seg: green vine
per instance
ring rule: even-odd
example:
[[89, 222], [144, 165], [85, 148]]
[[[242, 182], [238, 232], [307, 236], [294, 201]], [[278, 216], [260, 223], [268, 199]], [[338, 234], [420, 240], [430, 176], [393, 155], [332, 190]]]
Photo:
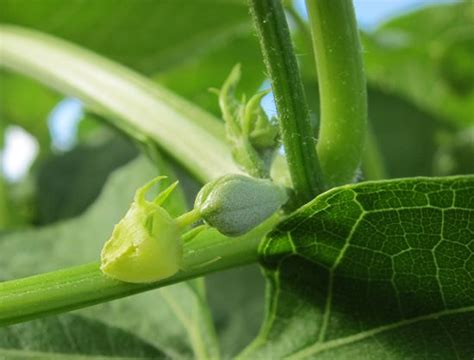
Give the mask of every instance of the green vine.
[[285, 149], [290, 174], [297, 200], [301, 204], [312, 199], [324, 190], [323, 179], [316, 150], [316, 141], [311, 128], [309, 113], [295, 55], [293, 49], [283, 7], [280, 0], [250, 0], [250, 6], [261, 47], [267, 71], [271, 80], [280, 122], [281, 135]]
[[321, 111], [321, 119], [320, 130], [317, 148], [323, 173], [328, 186], [332, 187], [353, 182], [357, 170], [360, 165], [367, 128], [367, 105], [366, 82], [363, 67], [362, 54], [354, 10], [351, 0], [306, 0], [312, 33], [313, 45], [317, 68], [320, 95]]

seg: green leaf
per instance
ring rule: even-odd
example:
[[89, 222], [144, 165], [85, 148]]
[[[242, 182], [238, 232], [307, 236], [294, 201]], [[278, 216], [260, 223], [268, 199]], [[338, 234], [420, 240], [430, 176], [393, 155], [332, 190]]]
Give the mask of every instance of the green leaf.
[[7, 185], [2, 176], [0, 176], [0, 230], [6, 229], [15, 225], [14, 217], [11, 208], [10, 199], [7, 193]]
[[76, 43], [146, 74], [151, 75], [191, 61], [219, 48], [225, 47], [234, 39], [245, 34], [250, 36], [251, 24], [245, 1], [201, 0], [176, 0], [172, 2], [151, 0], [131, 1], [102, 0], [98, 2], [91, 3], [80, 0], [71, 0], [66, 2], [62, 0], [2, 0], [2, 12], [0, 16], [0, 22], [36, 29]]
[[0, 127], [0, 137], [3, 137], [3, 126], [14, 124], [22, 127], [37, 139], [41, 149], [44, 153], [49, 150], [50, 138], [49, 131], [47, 125], [47, 117], [60, 98], [57, 94], [50, 90], [45, 88], [40, 84], [33, 80], [23, 76], [10, 73], [0, 69], [0, 79], [2, 90], [0, 93], [0, 115], [3, 121]]
[[[220, 351], [214, 326], [206, 296], [205, 283], [203, 278], [193, 280], [180, 284], [160, 289], [160, 294], [174, 313], [174, 314], [186, 331], [193, 349], [195, 357], [201, 359], [218, 359]], [[163, 322], [158, 324], [163, 326]]]
[[374, 88], [369, 88], [369, 102], [370, 122], [382, 157], [385, 161], [388, 177], [395, 178], [417, 176], [433, 176], [433, 162], [438, 146], [436, 139], [437, 133], [441, 131], [452, 133], [451, 129], [442, 120], [420, 109], [412, 103], [396, 95], [388, 94]]
[[437, 358], [444, 359], [471, 358], [474, 354], [474, 244], [474, 176], [440, 178], [418, 178], [364, 183], [336, 188], [321, 195], [295, 213], [280, 225], [261, 244], [262, 263], [266, 269], [268, 287], [266, 320], [257, 339], [243, 354], [241, 358], [259, 358], [376, 359]]
[[216, 358], [219, 353], [219, 349], [212, 320], [206, 299], [203, 279], [196, 279], [167, 287], [80, 310], [78, 313], [90, 319], [98, 319], [107, 325], [116, 327], [132, 333], [149, 343], [161, 349], [173, 358], [191, 357], [195, 356], [201, 358]]
[[412, 101], [422, 108], [460, 127], [468, 126], [474, 124], [474, 68], [472, 59], [474, 58], [474, 4], [471, 0], [452, 4], [429, 7], [395, 19], [383, 25], [373, 33], [364, 35], [365, 64], [369, 81], [387, 91], [396, 93]]
[[453, 134], [445, 133], [440, 134], [438, 141], [440, 144], [439, 148], [434, 158], [434, 171], [435, 175], [442, 176], [458, 174], [470, 174], [474, 173], [474, 162], [472, 161], [474, 158], [474, 127], [471, 127]]
[[64, 316], [38, 320], [29, 323], [16, 325], [0, 329], [0, 359], [92, 359], [157, 358], [165, 358], [165, 354], [136, 336], [119, 329], [105, 325], [99, 322], [74, 315], [64, 315]]
[[[253, 94], [258, 90], [265, 78], [264, 74], [263, 63], [257, 41], [251, 33], [247, 32], [225, 42], [225, 46], [217, 48], [198, 58], [192, 58], [184, 63], [154, 74], [151, 78], [160, 84], [184, 97], [220, 118], [221, 114], [216, 95], [207, 89], [213, 88], [220, 88], [233, 66], [237, 63], [241, 64], [243, 73], [242, 81], [239, 86], [239, 92]], [[196, 44], [196, 52], [200, 48], [201, 44]]]
[[82, 213], [88, 206], [92, 204], [102, 189], [107, 178], [112, 171], [128, 162], [138, 154], [135, 147], [126, 139], [115, 134], [111, 134], [105, 140], [99, 143], [87, 144], [80, 144], [69, 152], [46, 158], [38, 167], [36, 177], [37, 188], [38, 224], [45, 225], [63, 219], [71, 218]]
[[[112, 174], [97, 201], [80, 216], [60, 223], [38, 229], [8, 233], [0, 235], [0, 281], [31, 275], [98, 259], [103, 242], [108, 238], [114, 226], [126, 212], [137, 188], [156, 176], [157, 169], [141, 156]], [[219, 351], [207, 305], [202, 278], [164, 289], [164, 297], [159, 290], [81, 310], [81, 314], [92, 319], [99, 320], [106, 325], [116, 327], [131, 333], [174, 357], [190, 357], [194, 353], [204, 358], [214, 356]], [[165, 205], [175, 216], [184, 210], [183, 198], [179, 191], [174, 191]], [[167, 174], [164, 165], [161, 161], [159, 168]], [[24, 347], [28, 348], [28, 343], [24, 342]]]
[[231, 269], [206, 276], [206, 281], [208, 297], [215, 321], [216, 329], [221, 347], [222, 358], [227, 359], [233, 358], [257, 336], [264, 313], [264, 279], [258, 266], [256, 264], [247, 266]]

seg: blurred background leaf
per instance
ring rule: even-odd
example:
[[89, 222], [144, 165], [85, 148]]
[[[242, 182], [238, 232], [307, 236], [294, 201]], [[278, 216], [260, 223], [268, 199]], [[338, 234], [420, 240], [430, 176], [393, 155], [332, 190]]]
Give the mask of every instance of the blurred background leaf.
[[165, 358], [165, 354], [149, 344], [132, 334], [110, 326], [105, 325], [100, 322], [75, 315], [63, 315], [65, 316], [36, 320], [29, 323], [20, 324], [0, 329], [0, 356], [4, 359], [43, 359], [75, 357], [79, 358], [92, 357], [96, 359], [131, 358]]
[[369, 117], [378, 147], [385, 162], [388, 177], [393, 178], [417, 176], [428, 176], [433, 175], [433, 161], [437, 149], [436, 134], [441, 131], [452, 132], [450, 128], [441, 120], [422, 110], [411, 102], [396, 95], [386, 93], [374, 88], [369, 88]]
[[[49, 151], [50, 137], [47, 122], [48, 115], [60, 99], [58, 95], [34, 81], [26, 77], [0, 70], [0, 80], [1, 84], [0, 99], [0, 114], [2, 121], [2, 126], [6, 127], [8, 123], [19, 125], [35, 137], [40, 145], [40, 149], [44, 151]], [[3, 140], [3, 131], [1, 136]]]
[[44, 160], [37, 170], [37, 198], [38, 216], [37, 223], [43, 225], [64, 219], [70, 218], [80, 214], [94, 201], [99, 194], [109, 174], [115, 169], [126, 163], [136, 156], [138, 152], [134, 145], [128, 140], [109, 132], [105, 137], [96, 143], [90, 143], [80, 144], [70, 151], [63, 154], [54, 155]]
[[436, 117], [445, 120], [458, 127], [474, 126], [474, 1], [463, 1], [452, 4], [428, 7], [392, 20], [384, 24], [371, 33], [365, 34], [363, 40], [366, 70], [370, 82], [384, 90], [402, 96]]
[[[251, 35], [251, 25], [245, 1], [201, 0], [156, 1], [152, 0], [133, 1], [121, 0], [105, 0], [97, 2], [80, 0], [3, 0], [0, 21], [37, 29], [64, 38], [124, 64], [163, 83], [175, 91], [202, 105], [210, 105], [209, 110], [218, 110], [215, 96], [207, 92], [208, 87], [219, 87], [234, 64], [240, 62], [248, 73], [242, 83], [242, 90], [255, 91], [264, 77], [257, 40]], [[9, 75], [9, 96], [0, 103], [2, 112], [14, 111], [16, 98], [34, 96], [36, 104], [31, 104], [28, 111], [43, 115], [39, 110], [47, 106], [39, 97], [45, 97], [37, 86]], [[179, 17], [175, 12], [179, 8]]]
[[214, 315], [214, 319], [221, 347], [222, 358], [229, 359], [236, 355], [255, 338], [257, 334], [263, 319], [264, 309], [264, 303], [265, 283], [260, 269], [258, 265], [250, 265], [243, 267], [212, 274], [206, 277], [206, 282], [208, 289], [208, 300]]

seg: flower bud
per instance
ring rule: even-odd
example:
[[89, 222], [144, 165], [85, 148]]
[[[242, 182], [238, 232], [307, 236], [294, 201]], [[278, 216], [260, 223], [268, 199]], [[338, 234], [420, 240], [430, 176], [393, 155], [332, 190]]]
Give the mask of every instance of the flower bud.
[[245, 106], [242, 122], [244, 128], [248, 134], [251, 143], [254, 148], [261, 151], [267, 149], [275, 149], [278, 144], [277, 137], [278, 139], [279, 130], [275, 119], [271, 120], [269, 118], [260, 104], [263, 97], [269, 93], [269, 90], [256, 93], [248, 102]]
[[182, 245], [180, 233], [180, 229], [175, 221], [161, 205], [174, 188], [176, 183], [172, 185], [151, 202], [145, 199], [145, 195], [150, 188], [164, 177], [158, 177], [137, 190], [133, 203], [123, 219], [115, 226], [111, 237], [105, 244], [101, 253], [101, 270], [107, 275], [118, 280], [135, 283], [141, 283], [157, 281], [172, 276], [179, 270], [182, 257]]
[[229, 236], [239, 236], [249, 231], [267, 219], [287, 201], [288, 197], [285, 189], [273, 183], [269, 180], [252, 178], [252, 177], [241, 175], [226, 175], [204, 186], [199, 193], [195, 202], [195, 208], [199, 210], [202, 218], [210, 225], [223, 234]]
[[240, 80], [241, 74], [240, 66], [236, 65], [233, 69], [219, 92], [219, 103], [226, 126], [226, 136], [231, 148], [232, 155], [236, 163], [240, 166], [249, 174], [256, 177], [268, 178], [270, 166], [276, 149], [278, 145], [278, 138], [279, 130], [275, 119], [269, 119], [261, 105], [261, 100], [270, 91], [263, 91], [253, 95], [247, 103], [245, 97], [238, 99], [235, 94], [237, 86]]

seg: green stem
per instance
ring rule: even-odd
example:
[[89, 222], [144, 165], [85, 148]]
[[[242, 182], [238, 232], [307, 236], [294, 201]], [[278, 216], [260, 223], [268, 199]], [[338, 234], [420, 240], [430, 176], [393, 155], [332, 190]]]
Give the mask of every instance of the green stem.
[[194, 209], [181, 215], [176, 218], [175, 219], [178, 225], [181, 229], [185, 229], [187, 227], [200, 220], [201, 219], [201, 215], [199, 210], [198, 209]]
[[320, 131], [317, 149], [327, 184], [331, 187], [352, 182], [357, 169], [360, 164], [363, 150], [366, 131], [367, 115], [367, 106], [366, 83], [363, 67], [362, 54], [354, 11], [351, 0], [306, 0], [313, 39], [313, 45], [318, 74], [321, 105], [321, 118]]
[[258, 261], [258, 247], [260, 240], [278, 221], [278, 217], [273, 217], [253, 231], [237, 239], [230, 239], [214, 232], [213, 236], [198, 236], [185, 244], [182, 270], [172, 277], [153, 283], [135, 284], [118, 281], [104, 275], [99, 269], [100, 263], [94, 263], [65, 269], [16, 280], [0, 282], [0, 325], [7, 325], [29, 320], [51, 314], [59, 313], [81, 308], [161, 287], [204, 275], [213, 272]]
[[141, 140], [151, 139], [201, 181], [206, 182], [228, 173], [239, 173], [240, 171], [234, 163], [229, 149], [225, 141], [225, 133], [222, 124], [209, 114], [183, 99], [133, 71], [85, 49], [68, 42], [40, 32], [9, 25], [0, 25], [0, 66], [34, 78], [44, 84], [62, 93], [79, 98], [90, 110], [108, 120], [134, 138]]
[[324, 190], [318, 157], [316, 151], [316, 143], [311, 128], [309, 113], [296, 59], [291, 42], [290, 35], [283, 8], [280, 0], [250, 0], [250, 6], [260, 43], [266, 67], [271, 80], [280, 122], [281, 134], [286, 153], [290, 174], [297, 199], [300, 203], [304, 203], [312, 199], [318, 194]]

